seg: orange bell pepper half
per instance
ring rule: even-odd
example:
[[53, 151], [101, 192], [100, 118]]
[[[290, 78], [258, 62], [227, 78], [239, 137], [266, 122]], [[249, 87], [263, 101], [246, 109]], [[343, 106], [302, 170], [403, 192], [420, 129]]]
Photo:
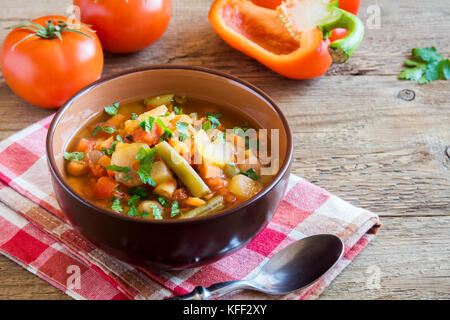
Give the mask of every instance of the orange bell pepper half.
[[[308, 79], [323, 75], [329, 68], [333, 61], [339, 63], [345, 62], [354, 52], [362, 40], [364, 29], [362, 22], [355, 16], [336, 7], [335, 3], [330, 3], [325, 0], [289, 0], [283, 3], [274, 10], [258, 6], [247, 0], [216, 0], [211, 7], [209, 14], [209, 19], [214, 29], [229, 45], [253, 58], [274, 71], [286, 77], [294, 79]], [[344, 28], [349, 31], [347, 36], [331, 43], [326, 39], [334, 28]]]
[[[355, 15], [358, 13], [360, 7], [361, 1], [362, 0], [339, 0], [338, 6], [342, 9], [351, 13]], [[250, 0], [256, 5], [271, 9], [276, 9], [276, 7], [280, 5], [284, 1], [280, 0]]]

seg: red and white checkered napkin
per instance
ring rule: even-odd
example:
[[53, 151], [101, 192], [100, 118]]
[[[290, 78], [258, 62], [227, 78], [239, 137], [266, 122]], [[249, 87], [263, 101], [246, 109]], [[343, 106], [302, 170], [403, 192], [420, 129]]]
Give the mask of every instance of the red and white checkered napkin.
[[[377, 215], [353, 206], [328, 192], [296, 176], [291, 176], [287, 192], [269, 225], [246, 247], [212, 264], [203, 267], [174, 272], [156, 272], [135, 267], [106, 254], [81, 237], [69, 224], [59, 208], [52, 189], [45, 154], [45, 136], [52, 117], [48, 117], [13, 135], [0, 143], [0, 252], [76, 299], [158, 299], [191, 291], [197, 285], [208, 286], [216, 282], [250, 277], [274, 254], [287, 245], [306, 236], [321, 233], [334, 233], [345, 241], [345, 257], [324, 277], [312, 287], [277, 298], [284, 299], [315, 299], [369, 242], [381, 225]], [[243, 291], [226, 296], [229, 299], [276, 299], [258, 293]]]

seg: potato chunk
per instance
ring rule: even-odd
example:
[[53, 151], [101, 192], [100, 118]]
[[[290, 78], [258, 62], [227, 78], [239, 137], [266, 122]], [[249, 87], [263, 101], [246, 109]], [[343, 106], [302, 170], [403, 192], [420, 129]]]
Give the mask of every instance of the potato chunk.
[[141, 148], [149, 148], [147, 144], [143, 143], [134, 143], [128, 144], [119, 142], [116, 146], [115, 150], [111, 158], [111, 165], [130, 168], [129, 173], [115, 172], [115, 177], [116, 181], [120, 182], [130, 187], [143, 184], [141, 180], [137, 173], [137, 169], [134, 169], [134, 164], [139, 161], [135, 158]]
[[163, 116], [168, 110], [166, 106], [164, 105], [162, 105], [143, 113], [139, 115], [138, 119], [139, 121], [143, 121], [150, 117], [156, 118], [157, 117]]
[[239, 200], [244, 201], [252, 197], [262, 189], [261, 185], [257, 182], [246, 176], [241, 174], [238, 174], [233, 177], [228, 187], [231, 193], [233, 193]]
[[158, 185], [164, 182], [173, 178], [172, 173], [168, 166], [162, 161], [155, 161], [153, 164], [151, 173], [151, 177], [157, 186]]
[[173, 178], [169, 180], [159, 184], [155, 188], [153, 192], [157, 195], [165, 197], [166, 199], [170, 199], [172, 196], [177, 187], [177, 183], [175, 179], [174, 180]]

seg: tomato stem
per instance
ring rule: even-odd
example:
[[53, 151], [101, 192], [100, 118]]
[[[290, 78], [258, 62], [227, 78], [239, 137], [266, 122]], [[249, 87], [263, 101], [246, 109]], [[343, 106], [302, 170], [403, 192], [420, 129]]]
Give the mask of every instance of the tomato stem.
[[25, 29], [33, 32], [16, 43], [12, 46], [11, 51], [14, 51], [15, 47], [27, 39], [33, 36], [38, 36], [43, 39], [53, 39], [57, 38], [62, 41], [62, 32], [72, 32], [84, 35], [94, 40], [94, 37], [80, 30], [75, 29], [81, 25], [69, 24], [61, 20], [50, 19], [46, 21], [45, 27], [37, 23], [31, 21], [26, 23], [15, 25], [10, 28], [15, 29]]

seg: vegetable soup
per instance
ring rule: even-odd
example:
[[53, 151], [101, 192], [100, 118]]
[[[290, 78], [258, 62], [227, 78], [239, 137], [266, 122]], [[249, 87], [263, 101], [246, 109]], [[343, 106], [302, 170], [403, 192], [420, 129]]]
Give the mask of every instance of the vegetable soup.
[[165, 94], [135, 102], [127, 103], [115, 103], [104, 107], [104, 111], [86, 124], [75, 136], [64, 155], [68, 183], [85, 198], [99, 206], [110, 209], [120, 214], [147, 219], [185, 219], [213, 214], [252, 198], [268, 184], [276, 173], [265, 174], [263, 169], [269, 166], [259, 155], [260, 137], [257, 124], [241, 114], [229, 111], [215, 104], [201, 100]]

